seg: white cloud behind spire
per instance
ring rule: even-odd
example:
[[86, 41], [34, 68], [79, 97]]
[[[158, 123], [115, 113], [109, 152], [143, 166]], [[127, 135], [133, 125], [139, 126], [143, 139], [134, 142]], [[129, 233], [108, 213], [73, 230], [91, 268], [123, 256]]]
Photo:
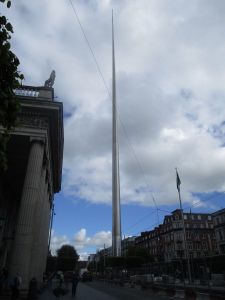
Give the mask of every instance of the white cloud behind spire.
[[[214, 2], [207, 0], [175, 0], [171, 3], [163, 0], [123, 1], [74, 1], [81, 22], [109, 87], [111, 80], [111, 9], [114, 8], [117, 70], [117, 95], [119, 114], [123, 124], [120, 128], [120, 142], [121, 202], [127, 205], [132, 204], [153, 206], [151, 194], [155, 196], [158, 205], [168, 205], [177, 203], [177, 194], [174, 167], [178, 166], [182, 184], [181, 190], [183, 202], [191, 203], [198, 200], [199, 194], [224, 191], [225, 157], [225, 105], [225, 67], [224, 63], [225, 41], [225, 20], [223, 14], [225, 5], [223, 1]], [[9, 10], [4, 9], [15, 30], [11, 44], [21, 63], [21, 69], [26, 79], [24, 84], [39, 86], [44, 83], [52, 70], [56, 69], [55, 94], [58, 101], [63, 101], [66, 118], [64, 122], [65, 137], [63, 183], [62, 187], [64, 196], [69, 195], [89, 203], [111, 203], [111, 101], [97, 70], [70, 5], [69, 1], [37, 0], [29, 2], [22, 0], [14, 2]], [[139, 167], [136, 156], [142, 168]], [[126, 128], [125, 134], [122, 126]]]

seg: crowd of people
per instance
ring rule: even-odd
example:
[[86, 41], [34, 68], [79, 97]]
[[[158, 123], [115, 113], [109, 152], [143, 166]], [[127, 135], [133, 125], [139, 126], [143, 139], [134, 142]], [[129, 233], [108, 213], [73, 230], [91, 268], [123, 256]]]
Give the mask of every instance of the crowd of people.
[[7, 269], [5, 268], [3, 268], [0, 273], [0, 295], [1, 295], [6, 291], [11, 290], [11, 300], [16, 300], [19, 298], [22, 279], [18, 271], [15, 275], [16, 276], [9, 277], [9, 273]]
[[56, 275], [56, 277], [58, 280], [58, 285], [55, 289], [54, 292], [57, 297], [57, 294], [63, 294], [68, 292], [69, 290], [69, 282], [71, 282], [71, 296], [74, 297], [76, 293], [77, 286], [79, 281], [79, 277], [77, 273], [75, 272], [65, 274], [64, 273], [59, 271]]
[[[76, 293], [77, 286], [79, 281], [78, 273], [74, 272], [70, 272], [69, 277], [67, 272], [65, 275], [64, 273], [59, 271], [59, 272], [54, 273], [46, 275], [45, 273], [43, 276], [43, 282], [42, 286], [49, 288], [53, 288], [53, 292], [57, 297], [57, 294], [65, 294], [70, 292], [72, 297], [74, 297]], [[20, 291], [22, 283], [22, 278], [18, 271], [14, 276], [10, 277], [8, 270], [4, 268], [0, 273], [0, 295], [10, 292], [11, 295], [10, 300], [18, 300], [20, 296]], [[41, 292], [41, 288], [39, 284], [39, 287], [35, 276], [30, 280], [27, 295], [27, 300], [33, 300], [37, 299], [38, 292]], [[55, 283], [53, 287], [52, 283], [53, 279], [55, 279]]]

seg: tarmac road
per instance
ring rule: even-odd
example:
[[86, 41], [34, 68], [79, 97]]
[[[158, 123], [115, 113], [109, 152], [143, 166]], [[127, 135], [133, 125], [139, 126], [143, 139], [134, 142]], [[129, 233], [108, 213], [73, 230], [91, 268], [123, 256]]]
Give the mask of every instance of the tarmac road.
[[[76, 297], [71, 297], [71, 286], [69, 286], [69, 292], [66, 296], [60, 297], [60, 300], [73, 300], [71, 299], [78, 300], [151, 300], [161, 300], [168, 299], [168, 297], [155, 295], [151, 292], [149, 290], [145, 291], [138, 288], [123, 287], [111, 285], [107, 283], [101, 282], [95, 282], [85, 283], [79, 282], [77, 289]], [[54, 300], [59, 299], [54, 296], [51, 289], [48, 289], [37, 299], [42, 300]]]

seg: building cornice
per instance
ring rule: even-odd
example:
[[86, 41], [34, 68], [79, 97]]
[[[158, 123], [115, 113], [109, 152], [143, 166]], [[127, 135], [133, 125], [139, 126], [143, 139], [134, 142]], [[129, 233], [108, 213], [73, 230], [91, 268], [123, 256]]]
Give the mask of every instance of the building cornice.
[[[62, 165], [63, 157], [64, 134], [63, 133], [63, 104], [57, 101], [42, 99], [44, 98], [18, 96], [21, 106], [21, 111], [18, 118], [18, 128], [29, 128], [35, 130], [45, 130], [47, 133], [47, 141], [49, 149], [48, 157], [50, 162], [52, 172], [53, 186], [53, 192], [59, 192], [61, 188]], [[46, 91], [44, 90], [52, 92], [52, 88], [39, 88], [41, 93], [41, 90]]]

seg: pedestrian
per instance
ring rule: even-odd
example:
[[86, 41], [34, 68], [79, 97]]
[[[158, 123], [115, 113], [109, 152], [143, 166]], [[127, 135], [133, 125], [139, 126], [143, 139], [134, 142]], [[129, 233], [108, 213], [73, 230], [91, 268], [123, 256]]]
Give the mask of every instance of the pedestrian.
[[4, 293], [4, 290], [6, 290], [8, 286], [8, 270], [5, 268], [4, 267], [0, 273], [0, 295]]
[[62, 287], [64, 280], [64, 275], [62, 271], [60, 274], [59, 282], [59, 286]]
[[4, 282], [3, 269], [0, 273], [0, 297], [2, 295], [3, 289], [3, 280]]
[[11, 287], [12, 291], [11, 298], [11, 300], [17, 300], [19, 298], [21, 283], [22, 283], [22, 279], [19, 273], [17, 272], [16, 276], [13, 279]]
[[35, 277], [33, 277], [30, 282], [29, 284], [29, 288], [28, 293], [27, 300], [33, 300], [37, 299], [37, 281]]
[[79, 279], [77, 275], [77, 274], [74, 273], [72, 279], [72, 297], [74, 297], [76, 293], [77, 286]]

